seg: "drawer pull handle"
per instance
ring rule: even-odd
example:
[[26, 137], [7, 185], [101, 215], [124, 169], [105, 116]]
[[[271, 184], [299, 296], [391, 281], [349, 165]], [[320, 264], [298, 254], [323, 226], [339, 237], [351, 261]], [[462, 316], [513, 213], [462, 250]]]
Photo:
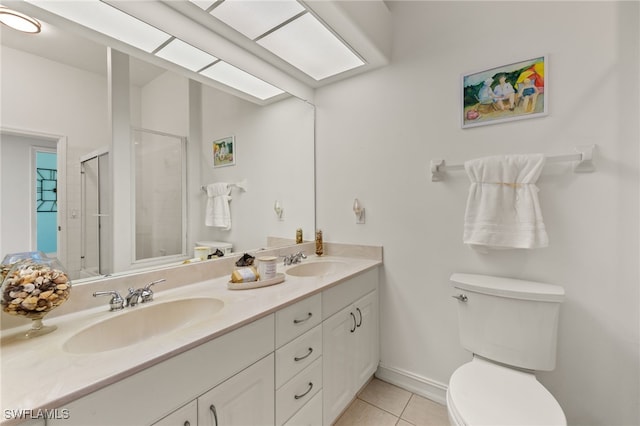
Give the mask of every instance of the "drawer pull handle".
[[357, 326], [357, 322], [354, 314], [352, 313], [354, 312], [350, 312], [350, 314], [353, 320], [353, 328], [349, 331], [352, 333], [356, 330]]
[[302, 398], [308, 394], [312, 389], [313, 387], [313, 383], [311, 382], [309, 382], [309, 387], [307, 390], [307, 391], [300, 395], [294, 395], [294, 397], [296, 400]]
[[215, 407], [212, 403], [209, 408], [211, 409], [209, 410], [213, 413], [214, 419], [214, 426], [218, 426], [218, 423], [217, 412]]
[[308, 320], [312, 317], [312, 313], [310, 312], [309, 312], [306, 318], [300, 320], [296, 319], [293, 320], [294, 325], [295, 324], [299, 324], [304, 322]]
[[190, 426], [190, 422], [188, 420], [184, 422], [184, 426]]
[[359, 315], [360, 320], [358, 324], [357, 322], [357, 327], [359, 327], [363, 324], [362, 323], [363, 318], [361, 310], [358, 308], [356, 308], [357, 311]]
[[313, 351], [313, 348], [309, 347], [311, 348], [308, 348], [308, 353], [305, 355], [301, 357], [294, 357], [294, 361], [296, 361], [297, 362], [305, 359], [311, 355]]

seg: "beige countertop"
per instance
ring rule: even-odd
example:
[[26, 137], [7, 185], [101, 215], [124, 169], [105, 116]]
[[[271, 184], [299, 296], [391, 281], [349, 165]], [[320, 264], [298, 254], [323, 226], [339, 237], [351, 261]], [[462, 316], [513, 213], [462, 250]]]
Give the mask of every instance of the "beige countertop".
[[[45, 325], [55, 325], [58, 329], [50, 334], [27, 340], [16, 339], [16, 335], [29, 329], [27, 325], [2, 331], [1, 360], [1, 382], [2, 424], [10, 424], [18, 421], [6, 418], [6, 410], [30, 410], [61, 408], [70, 402], [169, 358], [222, 335], [314, 294], [318, 293], [351, 277], [382, 264], [381, 258], [350, 257], [342, 256], [311, 257], [301, 262], [340, 260], [347, 263], [348, 267], [336, 273], [319, 277], [298, 277], [286, 275], [283, 283], [267, 287], [243, 290], [231, 290], [227, 288], [230, 274], [164, 290], [157, 286], [154, 301], [115, 312], [108, 311], [108, 298], [99, 306], [55, 317], [44, 319]], [[75, 354], [65, 351], [63, 344], [79, 331], [94, 324], [135, 309], [144, 309], [154, 304], [194, 297], [207, 297], [221, 299], [225, 306], [208, 320], [159, 336], [151, 336], [134, 344], [118, 349], [86, 354]], [[280, 260], [277, 272], [283, 272], [290, 267], [283, 266]]]

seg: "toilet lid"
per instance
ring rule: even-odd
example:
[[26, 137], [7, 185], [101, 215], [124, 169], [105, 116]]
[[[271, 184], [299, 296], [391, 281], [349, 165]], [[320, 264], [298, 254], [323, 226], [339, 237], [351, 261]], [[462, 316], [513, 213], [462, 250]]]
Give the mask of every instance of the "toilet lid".
[[447, 402], [452, 415], [459, 421], [467, 425], [566, 425], [566, 419], [559, 404], [547, 389], [538, 382], [533, 374], [520, 371], [500, 366], [475, 357], [472, 362], [466, 364], [457, 369], [451, 377], [447, 394]]

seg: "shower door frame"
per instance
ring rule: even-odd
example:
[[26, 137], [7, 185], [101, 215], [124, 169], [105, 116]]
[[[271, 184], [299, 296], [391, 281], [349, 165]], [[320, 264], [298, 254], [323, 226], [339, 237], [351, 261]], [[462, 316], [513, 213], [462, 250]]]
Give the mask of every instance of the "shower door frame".
[[110, 204], [110, 194], [108, 190], [102, 193], [100, 192], [101, 180], [106, 180], [108, 186], [110, 184], [109, 173], [110, 169], [107, 163], [106, 170], [107, 176], [102, 176], [100, 164], [100, 158], [106, 155], [110, 164], [109, 151], [109, 147], [104, 147], [80, 158], [81, 182], [81, 239], [80, 243], [81, 251], [81, 272], [87, 272], [86, 258], [87, 252], [86, 235], [87, 223], [88, 219], [86, 212], [86, 199], [85, 194], [87, 190], [86, 183], [86, 175], [84, 171], [84, 164], [89, 161], [96, 159], [97, 163], [97, 190], [98, 194], [97, 201], [97, 213], [95, 214], [98, 223], [96, 236], [97, 246], [97, 274], [92, 273], [91, 275], [106, 275], [112, 273], [112, 266], [111, 255], [113, 240], [112, 235], [103, 236], [104, 232], [108, 232], [111, 226], [110, 217], [112, 211], [104, 212], [102, 202], [106, 201], [108, 208]]

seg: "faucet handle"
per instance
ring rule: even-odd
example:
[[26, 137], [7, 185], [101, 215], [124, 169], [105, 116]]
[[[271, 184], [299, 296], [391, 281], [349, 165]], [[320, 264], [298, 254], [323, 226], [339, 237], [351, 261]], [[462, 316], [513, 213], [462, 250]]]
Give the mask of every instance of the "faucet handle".
[[153, 281], [144, 286], [145, 291], [146, 290], [149, 290], [151, 286], [152, 286], [159, 283], [164, 282], [167, 280], [165, 279], [160, 279]]
[[124, 300], [121, 296], [118, 291], [112, 290], [107, 291], [98, 291], [93, 293], [94, 297], [105, 295], [111, 295], [112, 297], [109, 303], [110, 307], [110, 311], [120, 310], [124, 308]]
[[153, 296], [154, 294], [152, 290], [151, 291], [151, 286], [166, 281], [166, 279], [160, 279], [151, 282], [144, 286], [144, 287], [141, 291], [140, 295], [142, 300], [141, 299], [141, 303], [149, 302], [153, 300]]

